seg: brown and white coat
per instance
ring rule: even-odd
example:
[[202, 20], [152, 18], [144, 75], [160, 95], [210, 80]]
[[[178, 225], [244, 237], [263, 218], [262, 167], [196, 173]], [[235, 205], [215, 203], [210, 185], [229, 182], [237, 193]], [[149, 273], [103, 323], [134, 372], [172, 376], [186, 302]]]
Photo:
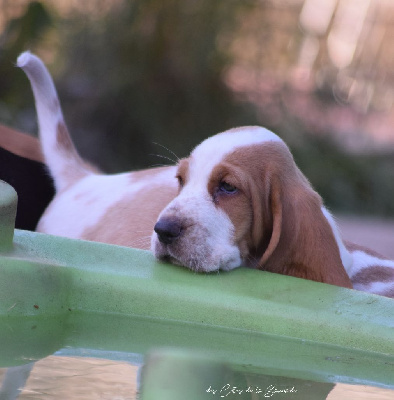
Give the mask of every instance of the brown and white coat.
[[158, 259], [172, 262], [200, 272], [232, 269], [244, 266], [394, 297], [394, 263], [343, 242], [333, 218], [324, 206], [321, 199], [297, 167], [287, 146], [277, 135], [262, 127], [245, 127], [229, 130], [207, 139], [195, 148], [189, 157], [180, 161], [178, 165], [114, 175], [101, 174], [89, 166], [78, 156], [67, 131], [53, 82], [41, 60], [29, 53], [23, 53], [18, 59], [18, 64], [28, 75], [34, 91], [44, 156], [55, 183], [57, 194], [39, 222], [37, 230], [52, 234], [146, 249], [150, 248]]

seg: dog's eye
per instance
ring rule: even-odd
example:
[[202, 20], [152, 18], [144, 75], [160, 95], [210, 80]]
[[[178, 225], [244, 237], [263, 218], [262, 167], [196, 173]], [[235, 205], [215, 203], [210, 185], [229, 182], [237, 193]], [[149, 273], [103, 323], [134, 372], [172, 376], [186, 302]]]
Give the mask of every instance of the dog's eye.
[[236, 187], [224, 181], [221, 181], [219, 184], [219, 190], [227, 194], [233, 194], [237, 192], [238, 190]]
[[182, 188], [184, 185], [184, 181], [182, 177], [183, 176], [177, 175], [176, 178], [178, 181], [180, 187]]

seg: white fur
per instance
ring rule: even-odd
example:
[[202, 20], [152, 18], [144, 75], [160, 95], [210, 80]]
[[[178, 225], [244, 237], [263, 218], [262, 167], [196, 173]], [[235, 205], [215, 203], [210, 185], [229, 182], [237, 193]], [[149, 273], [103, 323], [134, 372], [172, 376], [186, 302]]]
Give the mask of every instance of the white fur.
[[235, 229], [228, 215], [215, 205], [208, 191], [208, 184], [211, 173], [215, 166], [219, 164], [226, 155], [241, 147], [272, 141], [282, 141], [279, 137], [267, 129], [259, 127], [246, 127], [241, 130], [234, 130], [225, 132], [206, 139], [194, 149], [189, 159], [189, 175], [187, 183], [183, 188], [181, 192], [162, 212], [159, 217], [175, 217], [188, 220], [188, 227], [177, 244], [169, 246], [161, 244], [156, 233], [152, 234], [152, 250], [157, 258], [168, 256], [175, 262], [188, 265], [192, 264], [193, 269], [207, 272], [220, 269], [225, 270], [230, 270], [240, 266], [242, 262], [239, 248], [234, 242], [233, 234]]
[[186, 266], [194, 270], [207, 272], [220, 269], [225, 270], [229, 270], [241, 266], [241, 256], [238, 248], [233, 242], [233, 226], [228, 216], [222, 210], [218, 210], [214, 205], [211, 199], [207, 198], [206, 194], [199, 192], [194, 195], [182, 194], [178, 197], [165, 208], [159, 217], [166, 216], [166, 217], [175, 215], [182, 218], [187, 218], [190, 222], [182, 239], [177, 241], [176, 245], [168, 246], [164, 245], [159, 241], [155, 232], [152, 234], [152, 250], [159, 259], [169, 255], [174, 263]]
[[62, 190], [77, 176], [82, 176], [88, 173], [82, 161], [73, 147], [70, 139], [71, 148], [64, 148], [57, 141], [57, 132], [59, 125], [63, 125], [66, 130], [65, 124], [58, 97], [52, 78], [41, 59], [29, 52], [24, 52], [17, 58], [17, 66], [23, 69], [30, 81], [34, 93], [36, 109], [38, 118], [40, 136], [44, 157], [53, 178], [57, 190]]
[[218, 134], [205, 140], [192, 151], [190, 159], [190, 178], [193, 182], [191, 186], [195, 191], [197, 187], [206, 188], [209, 176], [214, 167], [220, 163], [226, 155], [233, 151], [237, 148], [271, 141], [276, 142], [284, 142], [277, 135], [265, 128], [256, 126], [241, 128], [243, 130], [235, 129]]
[[385, 295], [385, 292], [389, 292], [389, 291], [394, 289], [394, 281], [390, 282], [391, 283], [375, 281], [367, 284], [354, 283], [352, 287], [356, 290], [363, 291], [367, 292], [381, 295]]
[[131, 203], [141, 190], [148, 188], [153, 185], [160, 184], [164, 181], [173, 182], [172, 185], [176, 186], [176, 180], [174, 179], [176, 168], [171, 167], [156, 175], [142, 180], [135, 180], [133, 183], [133, 174], [129, 173], [110, 175], [99, 175], [93, 174], [81, 179], [71, 186], [59, 196], [56, 196], [50, 206], [46, 211], [37, 228], [38, 231], [65, 237], [76, 238], [80, 238], [83, 232], [90, 227], [98, 224], [100, 220], [112, 206], [123, 199], [128, 198]]
[[[365, 252], [358, 250], [351, 252], [347, 250], [345, 246], [333, 217], [331, 215], [326, 208], [322, 207], [322, 211], [330, 224], [334, 234], [340, 253], [341, 258], [343, 265], [353, 284], [354, 289], [377, 294], [385, 294], [390, 292], [388, 291], [393, 291], [394, 285], [394, 261], [376, 257]], [[369, 269], [365, 272], [372, 274], [374, 266], [392, 268], [392, 279], [385, 281], [372, 281], [372, 275], [369, 281], [364, 283], [357, 282], [356, 275], [364, 269]]]
[[348, 250], [346, 248], [342, 239], [338, 228], [333, 217], [329, 211], [324, 207], [322, 207], [322, 211], [324, 215], [329, 223], [331, 227], [336, 241], [338, 246], [342, 263], [344, 267], [347, 272], [352, 268], [353, 264], [353, 260], [352, 256]]
[[366, 253], [362, 251], [354, 251], [352, 254], [355, 261], [350, 269], [347, 270], [350, 277], [354, 276], [363, 269], [371, 266], [372, 265], [378, 265], [384, 267], [394, 267], [394, 261], [382, 259], [376, 257], [372, 255]]
[[[357, 290], [388, 296], [388, 293], [394, 293], [394, 261], [380, 259], [360, 251], [356, 251], [352, 253], [354, 260], [354, 268], [349, 272], [349, 276], [353, 281], [353, 287]], [[393, 272], [391, 273], [392, 278], [384, 281], [374, 280], [372, 278], [366, 282], [359, 282], [356, 277], [357, 273], [366, 270], [367, 274], [373, 272], [375, 266], [391, 268]]]

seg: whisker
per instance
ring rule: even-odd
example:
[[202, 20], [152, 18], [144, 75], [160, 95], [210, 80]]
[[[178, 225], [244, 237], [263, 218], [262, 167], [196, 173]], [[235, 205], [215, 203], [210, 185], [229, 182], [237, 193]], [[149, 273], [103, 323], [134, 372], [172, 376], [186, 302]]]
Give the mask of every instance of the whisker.
[[253, 268], [258, 265], [258, 258], [256, 256], [248, 255], [246, 258], [246, 259], [252, 267]]
[[171, 150], [165, 146], [157, 142], [153, 142], [153, 144], [157, 145], [163, 148], [173, 155], [175, 158], [177, 160], [173, 162], [179, 162], [180, 158]]
[[150, 236], [141, 237], [137, 239], [130, 242], [129, 245], [130, 247], [135, 248], [144, 248], [142, 249], [150, 248], [150, 242], [151, 236], [149, 235]]
[[154, 156], [165, 159], [169, 161], [173, 164], [177, 164], [175, 163], [179, 162], [169, 157], [163, 155], [152, 153], [149, 154], [150, 156]]
[[135, 239], [135, 241], [137, 241], [146, 240], [151, 238], [151, 234], [147, 235], [145, 233], [145, 235], [138, 237], [140, 238]]

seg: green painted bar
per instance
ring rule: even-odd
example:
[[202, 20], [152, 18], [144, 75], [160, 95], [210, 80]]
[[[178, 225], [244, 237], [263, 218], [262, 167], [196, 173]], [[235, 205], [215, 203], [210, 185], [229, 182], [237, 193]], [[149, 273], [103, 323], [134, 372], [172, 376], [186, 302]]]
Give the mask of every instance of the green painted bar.
[[17, 208], [17, 195], [15, 190], [9, 185], [5, 181], [0, 180], [0, 252], [4, 252], [11, 249], [12, 247], [13, 236], [15, 224], [15, 220]]
[[0, 255], [0, 367], [18, 365], [47, 356], [64, 347], [83, 348], [146, 354], [156, 348], [175, 348], [213, 357], [220, 362], [230, 363], [234, 368], [276, 375], [327, 382], [363, 382], [380, 386], [393, 386], [394, 356], [394, 303], [392, 299], [295, 278], [242, 268], [226, 273], [198, 274], [180, 267], [156, 262], [149, 252], [105, 244], [68, 239], [30, 232], [15, 230], [12, 247], [5, 245]]

